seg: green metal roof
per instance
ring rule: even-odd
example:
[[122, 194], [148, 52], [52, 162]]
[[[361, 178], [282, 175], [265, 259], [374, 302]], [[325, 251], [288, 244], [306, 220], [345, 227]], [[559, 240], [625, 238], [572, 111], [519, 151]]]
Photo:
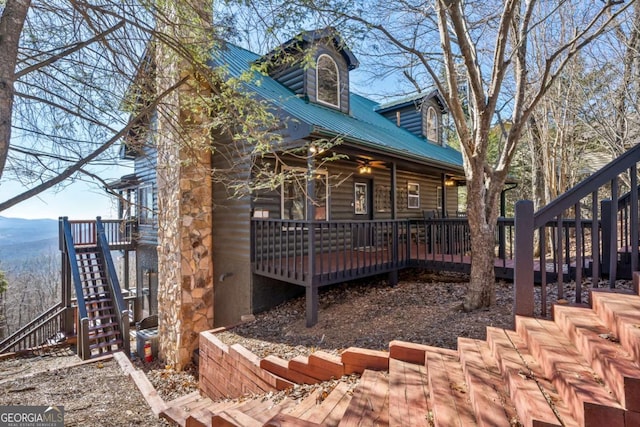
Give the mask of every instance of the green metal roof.
[[[268, 101], [275, 107], [294, 119], [307, 124], [316, 132], [341, 137], [344, 141], [367, 148], [386, 152], [390, 154], [418, 161], [434, 162], [459, 170], [463, 167], [461, 154], [453, 148], [436, 145], [407, 131], [375, 111], [379, 104], [362, 96], [350, 93], [350, 115], [324, 106], [309, 102], [299, 97], [286, 87], [270, 77], [254, 71], [251, 81], [248, 85], [249, 90]], [[215, 67], [224, 66], [232, 77], [238, 77], [250, 70], [251, 64], [261, 56], [229, 43], [225, 47], [214, 51], [211, 65]]]

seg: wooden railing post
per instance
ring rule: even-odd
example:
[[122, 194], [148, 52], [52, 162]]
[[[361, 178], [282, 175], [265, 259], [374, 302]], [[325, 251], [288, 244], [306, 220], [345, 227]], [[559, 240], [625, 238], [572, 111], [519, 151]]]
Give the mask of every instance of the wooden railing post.
[[313, 221], [307, 221], [308, 237], [308, 246], [307, 250], [308, 256], [308, 264], [306, 282], [306, 326], [309, 327], [313, 326], [317, 323], [318, 317], [318, 308], [319, 304], [318, 295], [318, 288], [315, 276], [315, 227]]
[[611, 216], [611, 210], [612, 200], [603, 200], [600, 202], [601, 208], [601, 230], [603, 246], [602, 247], [602, 274], [607, 276], [610, 272], [610, 264], [611, 258], [610, 256], [611, 252], [609, 243], [612, 235], [611, 230], [612, 223]]
[[533, 250], [534, 220], [534, 213], [533, 202], [528, 200], [521, 200], [516, 203], [515, 208], [515, 251], [514, 256], [515, 260], [514, 271], [514, 315], [533, 316], [534, 306], [534, 259]]

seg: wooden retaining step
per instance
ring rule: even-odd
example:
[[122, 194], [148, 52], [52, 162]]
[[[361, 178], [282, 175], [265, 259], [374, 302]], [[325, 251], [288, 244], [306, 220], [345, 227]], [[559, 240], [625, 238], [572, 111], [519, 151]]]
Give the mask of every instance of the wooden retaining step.
[[212, 400], [207, 397], [201, 395], [199, 391], [195, 391], [193, 392], [173, 400], [166, 403], [167, 408], [161, 412], [160, 417], [172, 422], [178, 425], [183, 426], [187, 425], [187, 420], [192, 414], [196, 410], [210, 406], [213, 404]]
[[554, 311], [554, 320], [560, 327], [585, 358], [589, 364], [611, 390], [625, 409], [640, 412], [640, 370], [638, 364], [624, 349], [610, 330], [591, 309], [582, 309], [563, 306], [555, 306]]
[[515, 425], [519, 422], [514, 405], [510, 398], [508, 390], [503, 381], [497, 364], [486, 341], [458, 337], [458, 353], [465, 377], [478, 426], [509, 427]]
[[624, 427], [624, 410], [618, 401], [611, 395], [609, 390], [603, 386], [603, 382], [588, 364], [584, 358], [553, 321], [526, 318], [518, 316], [516, 320], [516, 330], [526, 343], [532, 354], [539, 362], [546, 377], [552, 380], [562, 398], [573, 411], [577, 420], [580, 425], [606, 425], [610, 427]]
[[558, 394], [556, 389], [551, 382], [545, 377], [541, 367], [530, 353], [521, 337], [514, 332], [492, 327], [487, 327], [487, 343], [500, 368], [501, 374], [509, 390], [510, 397], [516, 408], [519, 420], [524, 427], [531, 427], [539, 425], [577, 427], [578, 425], [573, 415]]
[[395, 427], [429, 427], [429, 398], [428, 381], [425, 364], [415, 364], [392, 358], [389, 359], [389, 425]]
[[339, 383], [321, 403], [310, 411], [304, 414], [301, 419], [320, 424], [324, 427], [334, 427], [338, 426], [344, 415], [352, 399], [353, 392], [347, 383]]
[[461, 364], [455, 351], [442, 349], [429, 350], [425, 351], [429, 391], [429, 405], [431, 409], [430, 420], [434, 426], [457, 426], [461, 427], [476, 426], [477, 422], [470, 399]]
[[340, 382], [336, 386], [324, 399], [323, 396], [324, 389], [318, 389], [289, 409], [278, 414], [268, 421], [265, 425], [276, 425], [296, 427], [313, 426], [334, 427], [338, 425], [344, 414], [351, 399], [350, 387], [348, 383]]
[[626, 351], [630, 353], [635, 360], [640, 360], [640, 297], [633, 295], [629, 295], [606, 292], [598, 292], [592, 291], [591, 294], [593, 308], [596, 313], [617, 338]]
[[359, 383], [347, 408], [342, 419], [338, 425], [342, 427], [363, 426], [377, 426], [381, 427], [389, 425], [389, 381], [386, 373], [366, 369], [363, 373]]

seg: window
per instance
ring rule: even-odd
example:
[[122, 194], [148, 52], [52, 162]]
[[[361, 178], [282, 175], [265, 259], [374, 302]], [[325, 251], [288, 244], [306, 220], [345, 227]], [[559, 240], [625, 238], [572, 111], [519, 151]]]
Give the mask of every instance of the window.
[[[281, 189], [281, 219], [298, 220], [312, 219], [307, 217], [307, 170], [300, 168], [284, 168], [283, 172], [285, 176]], [[328, 220], [328, 175], [326, 171], [316, 171], [314, 187], [315, 193], [313, 199], [315, 207], [315, 220]]]
[[438, 118], [436, 110], [433, 106], [429, 106], [427, 110], [426, 119], [426, 136], [428, 140], [438, 143], [439, 142], [438, 133]]
[[368, 204], [367, 183], [355, 183], [354, 194], [354, 210], [355, 214], [363, 215], [368, 213], [367, 206], [368, 208]]
[[138, 189], [138, 220], [140, 224], [153, 224], [153, 187], [150, 185], [142, 187]]
[[407, 192], [408, 208], [413, 209], [420, 208], [420, 198], [419, 183], [408, 183], [407, 188]]
[[340, 108], [339, 95], [339, 81], [338, 68], [334, 60], [328, 55], [324, 54], [319, 56], [317, 61], [316, 76], [317, 98], [318, 102], [330, 105], [336, 107]]
[[444, 204], [443, 203], [443, 188], [441, 187], [437, 187], [436, 202], [437, 210], [440, 215], [443, 211]]

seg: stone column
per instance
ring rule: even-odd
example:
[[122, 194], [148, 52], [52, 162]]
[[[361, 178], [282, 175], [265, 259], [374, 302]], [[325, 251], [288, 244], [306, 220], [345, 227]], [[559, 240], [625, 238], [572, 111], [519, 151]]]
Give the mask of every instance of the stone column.
[[[156, 94], [167, 94], [158, 105], [156, 142], [157, 148], [158, 244], [158, 301], [160, 358], [180, 371], [192, 360], [192, 352], [198, 346], [199, 332], [213, 327], [213, 306], [212, 212], [211, 145], [206, 104], [210, 94], [210, 87], [191, 70], [195, 68], [165, 45], [158, 43], [155, 50], [156, 68]], [[166, 15], [175, 17], [159, 25], [159, 30], [195, 51], [206, 44], [207, 34], [193, 34], [194, 29], [207, 30], [204, 26], [194, 25], [201, 15], [189, 15], [193, 10], [176, 11], [180, 3], [166, 3]], [[190, 16], [185, 27], [179, 24]]]

